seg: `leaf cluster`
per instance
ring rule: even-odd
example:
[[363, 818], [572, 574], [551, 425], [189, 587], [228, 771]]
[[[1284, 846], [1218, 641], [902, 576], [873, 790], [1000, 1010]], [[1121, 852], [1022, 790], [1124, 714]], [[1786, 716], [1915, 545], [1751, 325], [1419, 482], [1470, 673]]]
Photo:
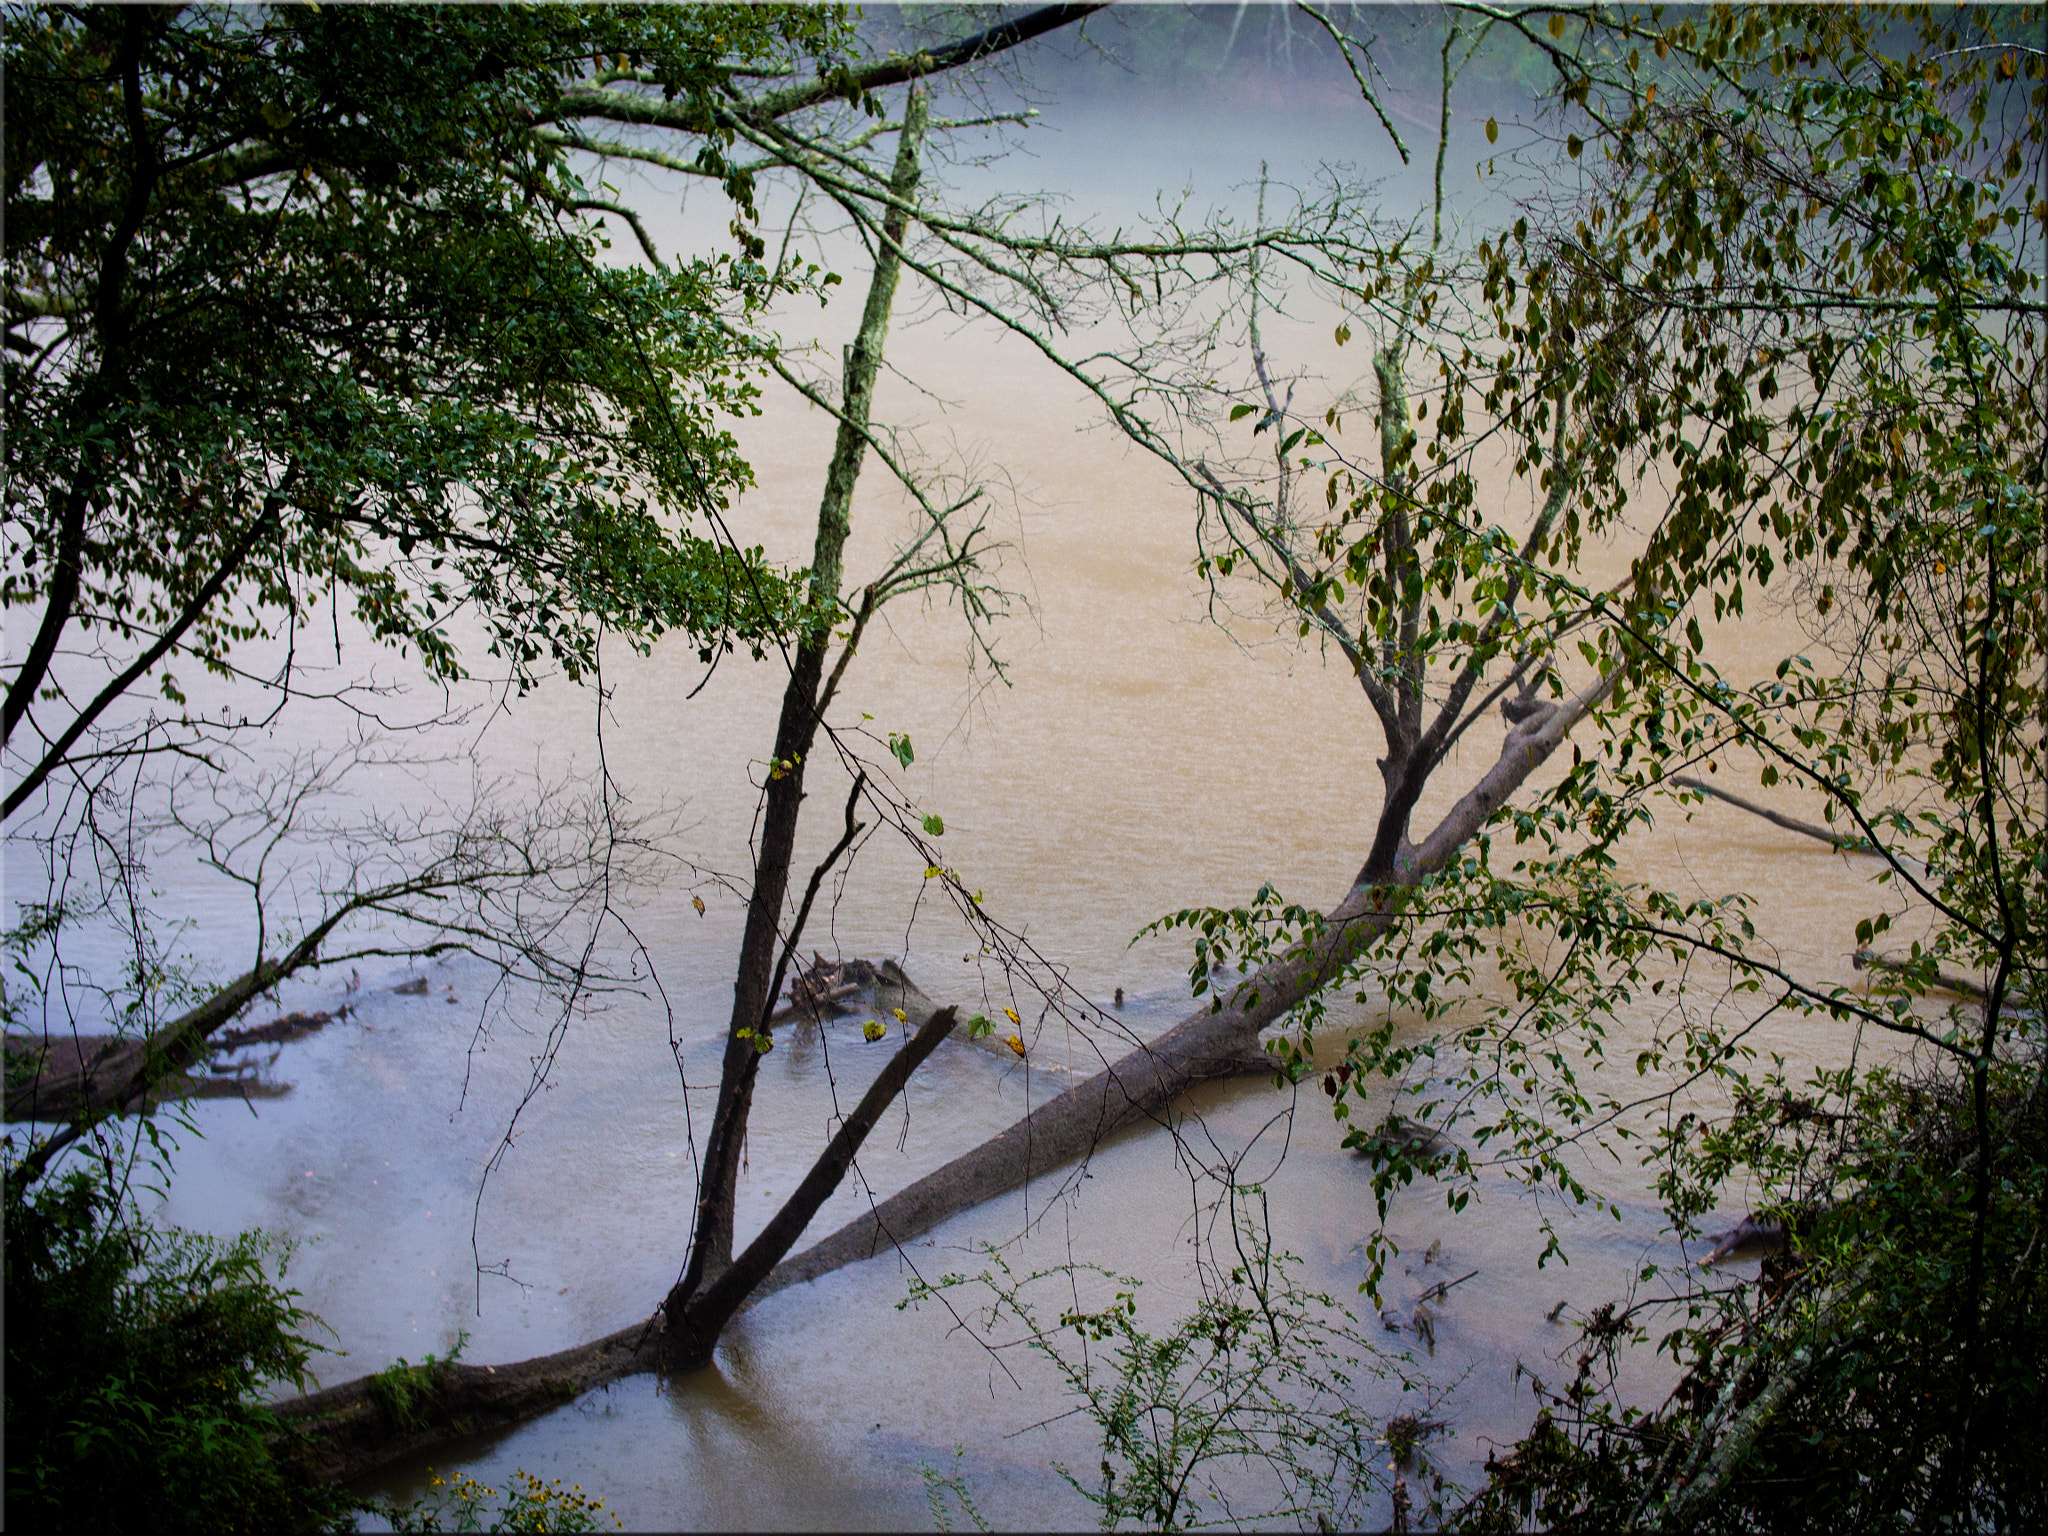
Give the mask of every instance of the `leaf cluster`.
[[779, 285], [748, 256], [711, 256], [650, 272], [607, 260], [603, 189], [585, 186], [574, 156], [532, 130], [571, 86], [609, 68], [643, 71], [711, 130], [711, 102], [738, 69], [834, 52], [845, 23], [834, 11], [570, 8], [508, 11], [192, 7], [173, 13], [37, 7], [11, 18], [7, 36], [8, 561], [3, 600], [121, 646], [163, 636], [216, 672], [236, 645], [308, 620], [315, 601], [345, 599], [371, 634], [415, 651], [437, 675], [461, 671], [449, 619], [469, 607], [522, 685], [547, 661], [579, 674], [607, 627], [647, 640], [678, 627], [705, 645], [755, 644], [787, 630], [797, 599], [790, 586], [714, 522], [751, 476], [721, 418], [754, 410], [753, 374], [773, 348], [751, 321]]
[[[1057, 1466], [1063, 1478], [1098, 1509], [1102, 1529], [1185, 1530], [1255, 1521], [1334, 1522], [1355, 1518], [1382, 1480], [1380, 1426], [1355, 1403], [1357, 1376], [1384, 1374], [1389, 1364], [1336, 1300], [1300, 1287], [1297, 1256], [1273, 1252], [1247, 1207], [1259, 1205], [1258, 1189], [1232, 1190], [1236, 1264], [1210, 1277], [1196, 1306], [1167, 1330], [1155, 1332], [1140, 1320], [1138, 1280], [1079, 1262], [1018, 1278], [996, 1248], [983, 1249], [992, 1266], [976, 1278], [951, 1273], [932, 1285], [917, 1281], [903, 1307], [973, 1285], [990, 1297], [978, 1326], [998, 1350], [1021, 1347], [1049, 1362], [1103, 1438], [1099, 1480]], [[1035, 1296], [1048, 1282], [1069, 1297], [1052, 1322]], [[1100, 1306], [1081, 1301], [1083, 1287], [1107, 1284], [1114, 1295]]]

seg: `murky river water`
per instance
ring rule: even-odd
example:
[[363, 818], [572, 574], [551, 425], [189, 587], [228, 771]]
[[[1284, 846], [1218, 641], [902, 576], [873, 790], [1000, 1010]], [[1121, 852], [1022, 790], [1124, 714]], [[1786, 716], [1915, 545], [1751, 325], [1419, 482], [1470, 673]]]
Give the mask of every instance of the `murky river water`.
[[[1349, 673], [1247, 621], [1219, 630], [1192, 569], [1191, 508], [1156, 466], [1095, 425], [1084, 399], [1011, 343], [929, 322], [892, 338], [892, 361], [933, 393], [888, 381], [876, 413], [959, 441], [1014, 480], [1005, 578], [1030, 604], [999, 632], [1010, 685], [969, 677], [957, 614], [904, 608], [863, 648], [835, 718], [843, 727], [910, 734], [918, 756], [895, 780], [921, 810], [943, 814], [946, 861], [1082, 995], [1104, 1006], [1122, 988], [1124, 1026], [1149, 1035], [1188, 1011], [1185, 943], [1131, 938], [1149, 920], [1189, 904], [1242, 901], [1265, 879], [1293, 900], [1333, 903], [1361, 862], [1378, 808], [1377, 729]], [[629, 908], [669, 1003], [622, 997], [578, 1020], [479, 1202], [479, 1178], [525, 1092], [546, 1020], [514, 1014], [477, 1039], [488, 979], [469, 962], [425, 967], [426, 996], [391, 992], [410, 972], [364, 973], [355, 1014], [278, 1056], [284, 1097], [196, 1105], [165, 1216], [214, 1231], [264, 1225], [301, 1240], [291, 1278], [333, 1332], [330, 1383], [466, 1340], [470, 1361], [514, 1360], [569, 1346], [644, 1317], [677, 1275], [692, 1194], [684, 1105], [669, 1039], [678, 1039], [699, 1132], [708, 1116], [742, 908], [717, 884], [675, 879]], [[1142, 1276], [1145, 1316], [1164, 1324], [1192, 1305], [1199, 1191], [1171, 1137], [1148, 1129], [1104, 1147], [1071, 1195], [1040, 1187], [955, 1218], [913, 1248], [776, 1296], [733, 1325], [714, 1368], [677, 1383], [636, 1378], [500, 1438], [432, 1459], [496, 1481], [515, 1466], [601, 1492], [632, 1528], [928, 1528], [921, 1466], [959, 1475], [996, 1526], [1089, 1526], [1094, 1513], [1053, 1468], [1095, 1466], [1093, 1434], [1041, 1361], [992, 1355], [940, 1307], [898, 1310], [911, 1274], [979, 1268], [975, 1244], [1010, 1241], [1017, 1271], [1074, 1258]], [[1477, 1270], [1442, 1303], [1433, 1352], [1415, 1363], [1441, 1390], [1436, 1462], [1467, 1481], [1535, 1410], [1519, 1365], [1556, 1380], [1575, 1334], [1545, 1319], [1561, 1299], [1581, 1313], [1628, 1292], [1641, 1265], [1684, 1266], [1637, 1174], [1606, 1169], [1623, 1218], [1564, 1219], [1570, 1265], [1537, 1269], [1539, 1204], [1501, 1181], [1457, 1218], [1434, 1193], [1405, 1191], [1390, 1220], [1407, 1253], [1390, 1278], [1390, 1300]], [[663, 644], [648, 658], [606, 653], [605, 762], [636, 806], [681, 805], [678, 847], [702, 868], [739, 875], [782, 680], [780, 663], [726, 662], [707, 683], [688, 645]], [[1320, 1099], [1248, 1081], [1204, 1088], [1182, 1108], [1271, 1191], [1274, 1245], [1303, 1256], [1303, 1282], [1356, 1302], [1373, 1204]], [[1749, 891], [1772, 940], [1816, 977], [1848, 981], [1852, 926], [1871, 901], [1858, 869], [1813, 843], [1720, 806], [1663, 818], [1629, 870], [1685, 889]], [[1023, 1065], [952, 1045], [933, 1058], [860, 1156], [862, 1178], [885, 1194], [1008, 1123], [1092, 1049], [1052, 1022]], [[975, 1001], [1002, 979], [924, 884], [921, 856], [884, 834], [869, 843], [805, 947], [900, 959], [934, 997]], [[742, 1192], [741, 1238], [773, 1209], [882, 1059], [850, 1020], [820, 1038], [789, 1038], [764, 1062]], [[762, 483], [736, 513], [742, 536], [801, 563], [830, 440], [825, 418], [780, 395], [745, 435]], [[593, 693], [551, 685], [449, 741], [491, 766], [589, 776], [597, 758]], [[848, 576], [857, 587], [907, 526], [905, 509], [871, 465], [864, 479]], [[1758, 619], [1713, 638], [1735, 676], [1798, 647], [1790, 621]], [[797, 866], [805, 871], [836, 837], [845, 783], [835, 765], [818, 770]], [[1423, 827], [1492, 760], [1496, 742], [1480, 730], [1417, 813]], [[1836, 1058], [1849, 1041], [1830, 1027], [1799, 1023], [1758, 1037], [1798, 1062]], [[1099, 109], [1038, 180], [1112, 153], [1117, 123]], [[1321, 323], [1271, 330], [1275, 352], [1342, 374]], [[342, 1002], [340, 976], [288, 987], [287, 1008]], [[1174, 157], [1171, 135], [1151, 179], [1240, 177]], [[1321, 119], [1280, 117], [1276, 133], [1303, 152]], [[812, 1228], [829, 1232], [866, 1197], [847, 1187]], [[1399, 1412], [1400, 1388], [1366, 1386], [1368, 1404]], [[417, 1467], [386, 1481], [395, 1492], [422, 1486]], [[1641, 1361], [1636, 1385], [1654, 1392], [1660, 1368]], [[849, 325], [855, 297], [817, 323]], [[1440, 1239], [1437, 1265], [1406, 1273]]]

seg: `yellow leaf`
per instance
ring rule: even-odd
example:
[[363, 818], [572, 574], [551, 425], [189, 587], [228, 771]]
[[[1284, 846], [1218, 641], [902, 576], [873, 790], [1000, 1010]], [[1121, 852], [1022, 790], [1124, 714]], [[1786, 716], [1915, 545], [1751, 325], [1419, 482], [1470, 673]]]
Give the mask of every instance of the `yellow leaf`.
[[1498, 136], [1498, 126], [1495, 118], [1489, 117], [1485, 125], [1485, 129], [1489, 143], [1497, 142]]
[[1005, 1038], [1006, 1042], [1012, 1051], [1021, 1057], [1026, 1056], [1026, 1048], [1025, 1044], [1019, 1035], [1013, 1034]]
[[692, 905], [701, 917], [706, 913], [706, 904], [700, 896], [692, 896]]
[[907, 1024], [907, 1016], [904, 1010], [899, 1008], [892, 1010], [894, 1016], [899, 1023]]
[[879, 1020], [868, 1020], [863, 1025], [863, 1034], [866, 1041], [873, 1042], [882, 1039], [886, 1033], [886, 1025]]
[[1014, 1008], [1007, 1007], [1003, 1010], [1013, 1024], [1021, 1026], [1021, 1020], [1018, 1014]]

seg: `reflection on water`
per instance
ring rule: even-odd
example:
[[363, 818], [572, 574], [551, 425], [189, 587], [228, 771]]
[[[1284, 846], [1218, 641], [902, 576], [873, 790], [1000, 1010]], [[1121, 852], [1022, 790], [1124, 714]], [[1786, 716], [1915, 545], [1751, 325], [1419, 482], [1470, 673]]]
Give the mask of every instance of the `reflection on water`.
[[[912, 736], [918, 759], [894, 777], [921, 809], [944, 814], [946, 861], [1083, 996], [1146, 1036], [1187, 1011], [1184, 947], [1136, 931], [1187, 904], [1243, 900], [1265, 879], [1302, 902], [1334, 902], [1360, 864], [1379, 803], [1376, 728], [1353, 679], [1249, 620], [1223, 632], [1195, 575], [1185, 493], [1093, 422], [1085, 400], [1010, 343], [935, 322], [892, 337], [892, 361], [932, 393], [885, 381], [876, 414], [959, 437], [1015, 478], [1006, 580], [1030, 597], [1030, 615], [1003, 631], [1010, 686], [969, 677], [957, 615], [894, 611], [854, 667], [836, 722], [848, 730]], [[424, 994], [370, 976], [354, 1015], [284, 1049], [273, 1071], [296, 1086], [276, 1100], [195, 1104], [166, 1216], [215, 1231], [266, 1225], [302, 1240], [291, 1280], [335, 1332], [329, 1382], [447, 1347], [465, 1330], [469, 1360], [523, 1358], [575, 1344], [647, 1315], [679, 1270], [693, 1193], [690, 1131], [708, 1116], [741, 911], [717, 884], [680, 882], [641, 895], [631, 913], [668, 1003], [617, 997], [579, 1017], [480, 1199], [479, 1179], [525, 1094], [549, 1020], [517, 1007], [479, 1034], [488, 980], [462, 961], [428, 967]], [[1143, 1276], [1146, 1315], [1163, 1326], [1195, 1299], [1191, 1246], [1203, 1193], [1184, 1148], [1246, 1158], [1271, 1192], [1274, 1245], [1301, 1255], [1305, 1283], [1355, 1300], [1374, 1211], [1363, 1169], [1340, 1145], [1322, 1100], [1248, 1080], [1191, 1094], [1183, 1143], [1150, 1126], [1118, 1137], [1080, 1174], [961, 1215], [910, 1249], [775, 1296], [735, 1324], [713, 1369], [681, 1382], [634, 1379], [493, 1442], [436, 1459], [493, 1481], [515, 1465], [597, 1491], [635, 1528], [907, 1528], [929, 1523], [921, 1467], [960, 1477], [997, 1526], [1089, 1525], [1093, 1512], [1053, 1469], [1096, 1465], [1093, 1436], [1040, 1364], [992, 1355], [940, 1307], [899, 1310], [909, 1274], [974, 1268], [977, 1243], [1014, 1241], [1018, 1270], [1074, 1257]], [[1532, 1416], [1531, 1377], [1561, 1382], [1575, 1316], [1665, 1286], [1686, 1260], [1636, 1176], [1600, 1167], [1620, 1216], [1562, 1210], [1500, 1181], [1460, 1218], [1424, 1189], [1402, 1191], [1388, 1219], [1404, 1250], [1384, 1297], [1399, 1321], [1437, 1284], [1478, 1272], [1434, 1301], [1433, 1351], [1409, 1328], [1382, 1336], [1438, 1384], [1451, 1433], [1430, 1451], [1465, 1478]], [[782, 677], [777, 664], [727, 660], [708, 681], [686, 646], [658, 646], [652, 656], [607, 655], [606, 765], [637, 806], [683, 806], [688, 856], [703, 869], [741, 872]], [[1855, 863], [1725, 806], [1666, 816], [1626, 872], [1701, 893], [1747, 890], [1787, 960], [1848, 984], [1850, 935], [1866, 898]], [[877, 837], [816, 920], [805, 945], [832, 955], [895, 955], [941, 1004], [1003, 985], [965, 926], [923, 891], [922, 859]], [[868, 1047], [854, 1022], [791, 1037], [764, 1062], [742, 1189], [741, 1240], [772, 1211], [895, 1042]], [[885, 1194], [1017, 1118], [1050, 1076], [949, 1046], [920, 1074], [860, 1157], [861, 1182]], [[762, 485], [738, 511], [748, 540], [801, 564], [831, 424], [783, 397], [743, 433]], [[551, 686], [467, 727], [449, 747], [508, 769], [590, 775], [597, 707], [590, 692]], [[1099, 103], [1075, 118], [1046, 166], [1136, 165], [1135, 141]], [[906, 518], [900, 499], [871, 471], [858, 499], [850, 581], [878, 567]], [[1791, 626], [1754, 620], [1711, 637], [1731, 675], [1799, 647]], [[820, 754], [799, 871], [833, 842], [847, 781]], [[1834, 1025], [1783, 1021], [1755, 1037], [1800, 1065], [1835, 1058], [1849, 1043]], [[1268, 341], [1332, 375], [1363, 360], [1336, 356], [1321, 320], [1273, 323]], [[1036, 1059], [1091, 1067], [1096, 1040], [1029, 1011]], [[1493, 756], [1477, 731], [1417, 812], [1426, 826]], [[1610, 1054], [1625, 1062], [1660, 1022], [1647, 1006], [1626, 1018]], [[285, 988], [284, 1007], [334, 1006], [339, 979]], [[1570, 1262], [1536, 1266], [1544, 1218], [1561, 1223]], [[818, 1218], [816, 1236], [863, 1206], [852, 1180]], [[1297, 120], [1278, 125], [1299, 151], [1318, 135]], [[1635, 1386], [1652, 1391], [1660, 1368], [1637, 1359]], [[1327, 1033], [1367, 1016], [1347, 1002]], [[423, 1468], [386, 1481], [416, 1491]]]

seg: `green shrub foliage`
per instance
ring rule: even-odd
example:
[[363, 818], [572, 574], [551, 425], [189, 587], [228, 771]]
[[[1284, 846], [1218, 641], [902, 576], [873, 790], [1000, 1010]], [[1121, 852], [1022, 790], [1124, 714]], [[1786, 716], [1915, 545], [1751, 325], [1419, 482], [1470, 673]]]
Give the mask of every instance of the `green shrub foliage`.
[[117, 1196], [111, 1173], [74, 1172], [19, 1191], [9, 1184], [5, 1216], [7, 1511], [16, 1529], [278, 1531], [334, 1528], [344, 1520], [342, 1495], [313, 1483], [295, 1468], [277, 1422], [256, 1397], [269, 1382], [304, 1384], [314, 1345], [303, 1336], [311, 1318], [279, 1283], [288, 1252], [264, 1235], [249, 1232], [228, 1241], [150, 1228]]

